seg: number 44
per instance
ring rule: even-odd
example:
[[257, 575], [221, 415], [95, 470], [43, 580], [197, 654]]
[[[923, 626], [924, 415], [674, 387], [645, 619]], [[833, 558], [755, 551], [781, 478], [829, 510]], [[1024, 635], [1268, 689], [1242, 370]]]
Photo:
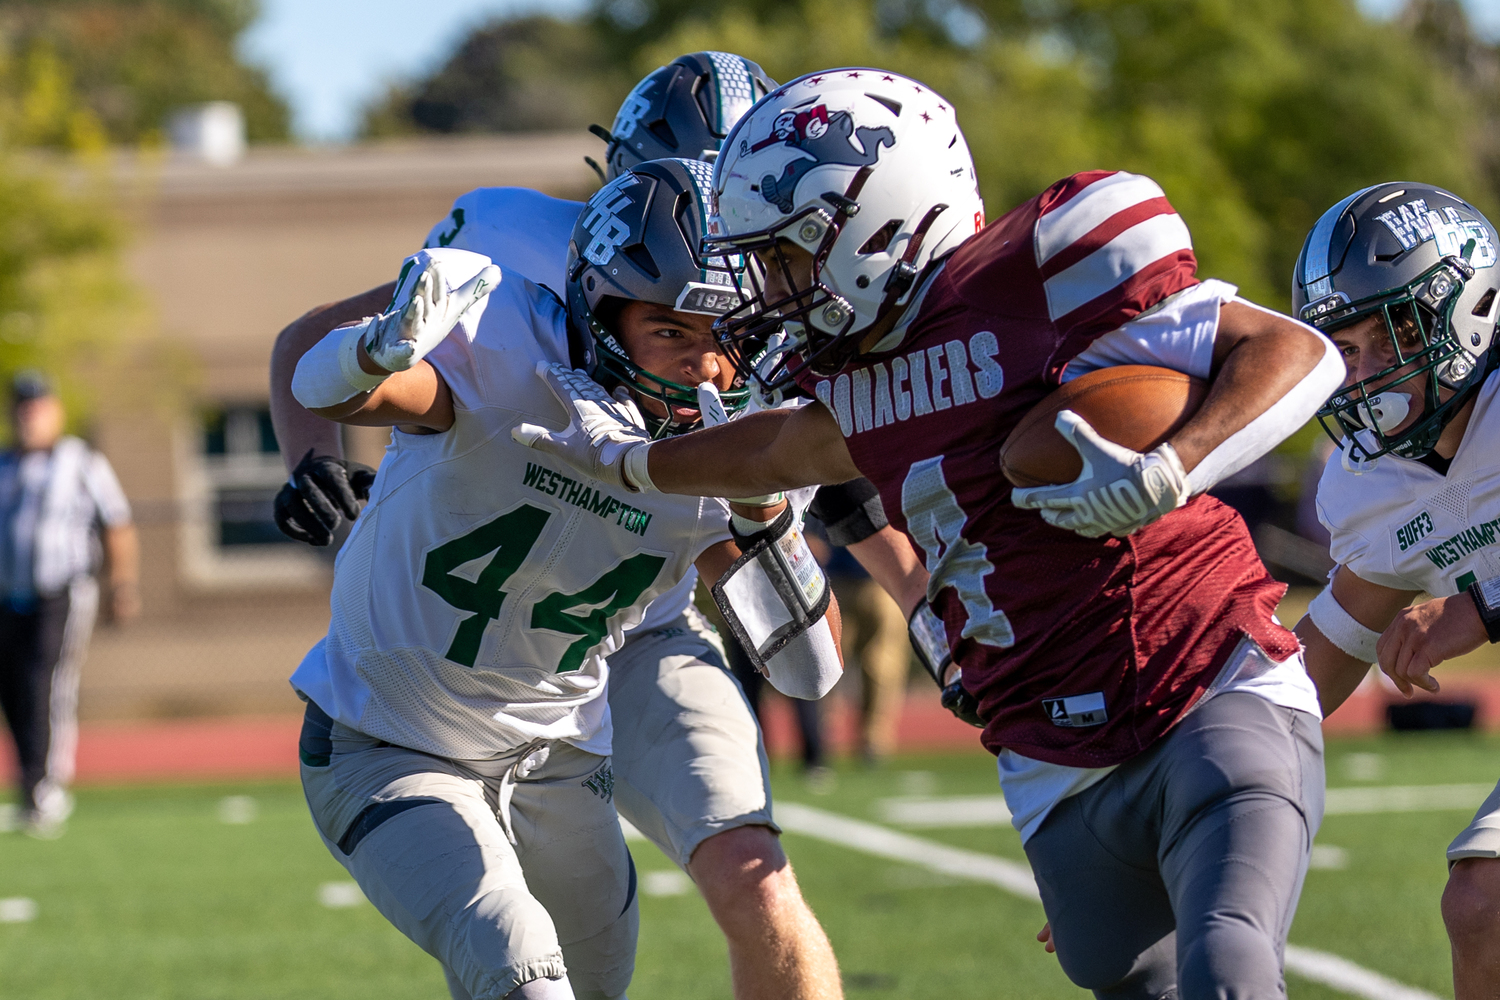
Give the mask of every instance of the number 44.
[[[429, 551], [424, 559], [422, 584], [455, 609], [469, 614], [462, 618], [445, 656], [451, 661], [473, 668], [488, 624], [498, 618], [507, 596], [504, 588], [531, 551], [553, 512], [525, 504]], [[622, 560], [582, 590], [572, 594], [554, 593], [533, 604], [529, 628], [578, 636], [565, 650], [555, 670], [560, 673], [579, 669], [587, 652], [604, 639], [610, 618], [633, 604], [658, 576], [667, 558], [639, 552]], [[456, 569], [487, 555], [491, 557], [473, 580], [457, 574]]]

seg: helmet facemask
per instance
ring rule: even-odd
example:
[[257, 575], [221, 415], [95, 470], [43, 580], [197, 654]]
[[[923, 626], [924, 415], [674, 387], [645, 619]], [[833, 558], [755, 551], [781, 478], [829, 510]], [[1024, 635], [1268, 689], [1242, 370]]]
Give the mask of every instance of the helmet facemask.
[[[760, 267], [746, 268], [744, 286], [738, 288], [742, 303], [715, 322], [714, 331], [724, 351], [739, 372], [754, 379], [764, 395], [775, 396], [792, 383], [795, 374], [787, 366], [794, 351], [816, 372], [837, 371], [852, 357], [858, 339], [851, 345], [848, 335], [857, 317], [847, 301], [820, 280], [820, 265], [839, 232], [840, 218], [814, 207], [796, 215], [775, 230], [704, 242], [704, 254], [729, 260], [729, 253], [760, 262]], [[810, 281], [804, 285], [788, 247], [796, 246], [811, 257]], [[778, 275], [788, 294], [768, 303], [767, 281], [760, 269]], [[776, 357], [766, 357], [768, 349], [775, 350]]]
[[[733, 252], [758, 258], [767, 271], [779, 274], [789, 293], [773, 303], [766, 300], [767, 290], [755, 271], [749, 271], [750, 287], [741, 289], [742, 304], [715, 323], [715, 331], [726, 353], [742, 373], [748, 373], [767, 396], [777, 397], [796, 377], [788, 365], [794, 352], [815, 375], [834, 375], [856, 357], [870, 332], [882, 324], [917, 282], [918, 270], [912, 262], [918, 255], [930, 226], [948, 205], [935, 205], [917, 225], [900, 260], [886, 277], [883, 296], [872, 317], [861, 317], [852, 303], [823, 280], [824, 265], [860, 205], [855, 199], [871, 171], [866, 167], [858, 170], [844, 195], [828, 192], [822, 197], [834, 211], [814, 206], [795, 214], [774, 229], [731, 237], [705, 238], [704, 256]], [[903, 221], [894, 218], [868, 238], [857, 251], [860, 256], [884, 252]], [[810, 276], [805, 288], [800, 284], [789, 248], [796, 247], [811, 257]], [[859, 288], [868, 288], [869, 280], [862, 275], [855, 279]], [[773, 342], [778, 331], [786, 335], [779, 346]], [[747, 360], [757, 357], [758, 365]]]
[[[1316, 324], [1327, 334], [1345, 328], [1370, 316], [1379, 316], [1395, 357], [1393, 363], [1373, 375], [1338, 391], [1316, 414], [1323, 428], [1345, 451], [1345, 461], [1357, 467], [1388, 454], [1415, 460], [1431, 452], [1454, 413], [1466, 403], [1491, 365], [1480, 365], [1458, 340], [1452, 317], [1465, 283], [1475, 272], [1461, 257], [1447, 257], [1407, 285], [1378, 296], [1347, 304]], [[1420, 416], [1404, 428], [1410, 396], [1422, 399]]]

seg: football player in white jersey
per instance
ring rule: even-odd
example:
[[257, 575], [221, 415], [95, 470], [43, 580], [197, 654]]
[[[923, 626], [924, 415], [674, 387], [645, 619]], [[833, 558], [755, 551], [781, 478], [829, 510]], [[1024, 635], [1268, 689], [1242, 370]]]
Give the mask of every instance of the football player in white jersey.
[[[627, 632], [625, 648], [610, 657], [616, 803], [621, 813], [691, 874], [728, 940], [736, 997], [838, 997], [837, 969], [823, 933], [806, 907], [772, 825], [760, 734], [736, 689], [726, 687], [715, 637], [697, 623], [687, 634], [671, 636], [672, 622], [689, 603], [694, 583], [691, 573], [677, 589], [654, 602], [641, 625]], [[335, 326], [380, 311], [392, 300], [393, 283], [311, 312], [283, 331], [272, 361], [272, 410], [283, 451], [298, 467], [277, 501], [278, 523], [294, 538], [326, 546], [342, 518], [353, 519], [374, 474], [342, 459], [338, 425], [310, 414], [290, 396], [291, 371], [303, 352]], [[714, 150], [735, 118], [772, 85], [755, 64], [725, 53], [695, 53], [644, 78], [624, 103], [607, 138], [606, 158], [611, 176], [643, 159]], [[430, 235], [426, 246], [472, 249], [495, 259], [507, 274], [520, 273], [551, 289], [563, 289], [567, 239], [583, 205], [519, 188], [485, 188], [463, 195]], [[905, 608], [917, 604], [927, 576], [904, 540], [887, 523], [879, 503], [856, 498], [831, 505], [845, 514], [831, 529]]]
[[[366, 506], [338, 558], [330, 632], [291, 679], [309, 703], [302, 744], [304, 787], [323, 840], [386, 917], [442, 962], [454, 997], [621, 996], [634, 963], [634, 876], [610, 802], [624, 787], [611, 768], [607, 672], [616, 659], [671, 677], [684, 699], [666, 709], [644, 696], [620, 711], [622, 724], [665, 734], [683, 713], [729, 698], [743, 711], [748, 733], [734, 733], [735, 716], [721, 710], [719, 738], [754, 745], [754, 722], [724, 669], [702, 662], [695, 641], [712, 637], [690, 606], [625, 645], [622, 639], [694, 566], [718, 581], [740, 553], [729, 539], [781, 541], [797, 581], [826, 594], [782, 497], [635, 504], [619, 492], [545, 462], [509, 438], [519, 420], [565, 420], [534, 371], [551, 366], [611, 414], [664, 434], [697, 418], [697, 384], [714, 384], [732, 409], [745, 394], [708, 331], [713, 318], [734, 304], [733, 279], [698, 264], [708, 170], [701, 161], [662, 160], [625, 172], [590, 201], [571, 235], [566, 305], [519, 274], [503, 277], [485, 256], [457, 249], [425, 250], [406, 261], [390, 311], [330, 333], [299, 360], [292, 387], [300, 403], [327, 419], [397, 428]], [[841, 669], [824, 597], [799, 637], [765, 659], [770, 680], [789, 695], [821, 697]], [[765, 787], [764, 759], [752, 755], [739, 772], [721, 771], [723, 805], [738, 806]], [[635, 816], [669, 836], [686, 832], [679, 818], [646, 804]], [[671, 745], [657, 745], [640, 769], [672, 773]], [[772, 820], [762, 794], [753, 818], [764, 832]], [[798, 933], [822, 935], [804, 904]], [[615, 399], [575, 365], [612, 384]]]
[[[1385, 183], [1357, 191], [1325, 212], [1308, 237], [1296, 267], [1293, 295], [1300, 317], [1332, 337], [1346, 361], [1347, 380], [1318, 416], [1343, 453], [1329, 461], [1318, 488], [1317, 505], [1337, 567], [1297, 628], [1325, 713], [1339, 707], [1376, 661], [1404, 694], [1440, 689], [1430, 672], [1438, 663], [1500, 639], [1500, 462], [1491, 445], [1500, 431], [1500, 368], [1496, 365], [1500, 288], [1496, 229], [1478, 210], [1449, 192], [1423, 184]], [[1441, 906], [1452, 944], [1457, 1000], [1492, 997], [1500, 983], [1500, 792], [1500, 785], [1447, 850], [1451, 873]], [[1422, 591], [1434, 599], [1411, 606]]]

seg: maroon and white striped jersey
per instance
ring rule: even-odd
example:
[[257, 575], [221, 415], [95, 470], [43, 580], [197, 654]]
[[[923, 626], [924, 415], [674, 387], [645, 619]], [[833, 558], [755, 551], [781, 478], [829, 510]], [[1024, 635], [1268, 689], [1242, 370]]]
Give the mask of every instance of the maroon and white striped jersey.
[[997, 462], [1000, 445], [1025, 413], [1059, 385], [1065, 366], [1095, 339], [1197, 282], [1189, 232], [1158, 186], [1145, 176], [1095, 171], [1064, 179], [987, 227], [957, 250], [926, 289], [908, 325], [829, 380], [804, 371], [801, 383], [835, 414], [857, 467], [879, 487], [888, 517], [922, 551], [933, 580], [929, 590], [969, 689], [980, 698], [984, 745], [1054, 764], [1095, 768], [1121, 763], [1157, 741], [1207, 688], [1238, 642], [1248, 633], [1278, 662], [1297, 651], [1297, 640], [1270, 618], [1284, 589], [1266, 574], [1239, 515], [1212, 498], [1201, 497], [1127, 538], [1088, 539], [1047, 525], [1035, 511], [1015, 508]]

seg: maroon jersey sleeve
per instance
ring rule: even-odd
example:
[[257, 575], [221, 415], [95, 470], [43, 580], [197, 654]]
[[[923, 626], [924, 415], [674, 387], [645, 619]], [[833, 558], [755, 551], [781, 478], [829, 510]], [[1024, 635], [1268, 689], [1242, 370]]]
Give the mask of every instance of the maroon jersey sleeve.
[[1093, 171], [1066, 178], [995, 222], [983, 235], [987, 252], [955, 255], [954, 289], [971, 305], [994, 314], [1037, 320], [1050, 327], [1056, 347], [1044, 374], [1055, 385], [1065, 364], [1101, 335], [1115, 329], [1168, 297], [1197, 283], [1190, 233], [1158, 185], [1147, 177], [1121, 172]]

